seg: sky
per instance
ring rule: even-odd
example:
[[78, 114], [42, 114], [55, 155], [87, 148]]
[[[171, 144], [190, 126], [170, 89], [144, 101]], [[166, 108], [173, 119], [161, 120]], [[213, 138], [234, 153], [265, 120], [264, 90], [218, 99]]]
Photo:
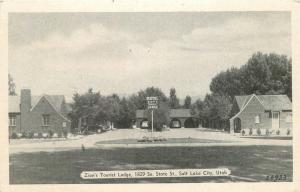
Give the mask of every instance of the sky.
[[119, 13], [115, 12], [89, 13], [79, 13], [10, 13], [8, 29], [9, 34], [9, 73], [13, 76], [18, 92], [23, 88], [30, 88], [33, 95], [48, 94], [63, 94], [69, 102], [75, 92], [83, 93], [92, 88], [104, 95], [115, 93], [122, 95], [129, 95], [149, 86], [160, 87], [168, 96], [170, 87], [176, 87], [177, 96], [183, 99], [187, 94], [193, 97], [201, 97], [209, 92], [209, 85], [212, 78], [219, 73], [232, 67], [239, 67], [246, 63], [253, 53], [260, 51], [264, 53], [276, 53], [291, 56], [291, 25], [289, 12], [146, 12], [135, 12]]

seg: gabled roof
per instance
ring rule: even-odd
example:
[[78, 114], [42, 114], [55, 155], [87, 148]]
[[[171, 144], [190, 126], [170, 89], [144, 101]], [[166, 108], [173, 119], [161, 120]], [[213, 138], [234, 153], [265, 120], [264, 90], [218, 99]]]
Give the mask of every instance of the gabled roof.
[[189, 118], [187, 117], [192, 117], [190, 110], [191, 109], [171, 109], [170, 112], [170, 116], [171, 118], [178, 117], [184, 117]]
[[244, 108], [245, 106], [249, 101], [252, 96], [256, 96], [266, 110], [278, 111], [279, 110], [292, 110], [292, 104], [287, 95], [254, 95], [253, 93], [253, 95], [237, 96], [235, 96], [236, 101], [240, 110]]
[[54, 108], [56, 111], [61, 113], [62, 111], [62, 105], [64, 101], [64, 96], [62, 95], [41, 95], [43, 96], [33, 97], [32, 100], [32, 106], [31, 110], [35, 107], [42, 97], [45, 97]]
[[[191, 109], [170, 109], [170, 117], [173, 118], [181, 118], [179, 117], [187, 118], [192, 117], [190, 110]], [[145, 111], [147, 110], [136, 110], [136, 118], [147, 118]]]
[[[41, 96], [31, 96], [31, 110], [35, 107], [43, 96], [45, 97], [57, 112], [62, 113], [62, 105], [65, 100], [63, 95], [43, 95]], [[16, 113], [20, 112], [20, 96], [9, 96], [8, 101], [8, 112], [11, 113]], [[69, 109], [71, 108], [67, 107], [65, 108]]]

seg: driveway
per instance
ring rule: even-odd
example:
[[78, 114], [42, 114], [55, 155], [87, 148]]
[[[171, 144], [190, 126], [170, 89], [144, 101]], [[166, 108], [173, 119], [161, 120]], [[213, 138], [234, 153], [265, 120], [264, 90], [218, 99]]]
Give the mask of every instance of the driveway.
[[[39, 140], [11, 140], [10, 145], [10, 154], [17, 153], [29, 152], [50, 151], [56, 151], [69, 150], [81, 148], [91, 148], [100, 147], [95, 145], [96, 142], [103, 141], [125, 139], [139, 139], [145, 136], [149, 136], [152, 134], [148, 130], [140, 129], [118, 129], [104, 133], [86, 136], [77, 139], [55, 140], [47, 140], [43, 139]], [[182, 128], [180, 129], [171, 129], [170, 131], [160, 132], [154, 132], [153, 135], [156, 136], [160, 136], [166, 138], [193, 138], [202, 139], [217, 140], [218, 142], [214, 143], [200, 144], [196, 143], [192, 144], [188, 144], [188, 146], [226, 146], [251, 145], [267, 145], [292, 146], [292, 140], [279, 140], [261, 139], [241, 138], [237, 136], [231, 135], [228, 133], [209, 129], [201, 128]], [[151, 146], [150, 144], [139, 144], [139, 147], [144, 147]], [[129, 146], [124, 144], [124, 147], [136, 147], [135, 145]], [[115, 145], [115, 147], [122, 147], [122, 145]], [[109, 145], [104, 146], [109, 148]], [[219, 141], [225, 141], [223, 143]]]

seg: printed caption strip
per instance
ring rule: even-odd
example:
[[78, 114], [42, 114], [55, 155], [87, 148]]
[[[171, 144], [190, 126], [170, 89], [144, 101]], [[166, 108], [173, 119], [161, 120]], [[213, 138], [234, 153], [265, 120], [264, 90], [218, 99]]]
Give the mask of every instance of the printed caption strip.
[[180, 169], [158, 170], [137, 170], [115, 171], [85, 171], [81, 173], [81, 178], [86, 179], [120, 179], [125, 178], [123, 179], [130, 178], [147, 178], [168, 177], [220, 177], [229, 176], [231, 172], [229, 169], [225, 168], [219, 168], [215, 169]]

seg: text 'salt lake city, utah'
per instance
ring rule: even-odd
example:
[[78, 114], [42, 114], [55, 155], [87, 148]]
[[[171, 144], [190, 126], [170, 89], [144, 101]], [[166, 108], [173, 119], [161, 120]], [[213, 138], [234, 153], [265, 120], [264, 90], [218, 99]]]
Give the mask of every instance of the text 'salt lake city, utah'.
[[291, 11], [231, 12], [200, 12], [71, 12], [9, 12], [8, 17], [8, 120], [9, 146], [9, 181], [10, 185], [21, 184], [86, 184], [139, 183], [192, 183], [293, 182], [293, 121], [291, 23]]

